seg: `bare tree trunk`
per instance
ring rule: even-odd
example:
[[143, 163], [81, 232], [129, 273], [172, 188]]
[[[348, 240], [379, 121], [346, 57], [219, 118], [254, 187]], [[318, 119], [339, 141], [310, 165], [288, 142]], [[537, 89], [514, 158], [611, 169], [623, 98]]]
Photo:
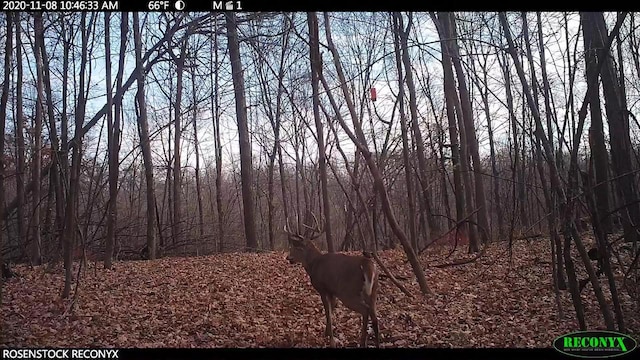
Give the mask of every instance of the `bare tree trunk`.
[[[552, 251], [553, 284], [556, 295], [556, 302], [561, 314], [559, 295], [559, 290], [563, 290], [567, 288], [564, 272], [563, 273], [564, 264], [562, 254], [562, 244], [557, 229], [558, 214], [557, 207], [556, 194], [549, 189], [549, 183], [545, 174], [542, 159], [542, 151], [539, 140], [535, 143], [536, 148], [535, 159], [541, 183], [546, 204], [550, 214], [547, 218]], [[554, 149], [553, 140], [552, 115], [556, 118], [556, 111], [551, 105], [551, 91], [546, 69], [546, 64], [545, 51], [542, 30], [542, 24], [540, 12], [537, 12], [538, 33], [538, 37], [544, 92], [547, 132], [551, 148]]]
[[496, 156], [492, 118], [490, 110], [489, 98], [488, 77], [489, 70], [487, 66], [488, 55], [485, 55], [481, 67], [481, 71], [483, 75], [483, 86], [477, 86], [485, 90], [480, 92], [484, 109], [484, 113], [487, 121], [488, 136], [489, 140], [490, 156], [492, 175], [492, 195], [498, 226], [498, 238], [499, 240], [504, 238], [504, 209], [501, 201], [499, 176]]
[[331, 205], [329, 199], [327, 175], [327, 168], [325, 154], [325, 147], [324, 132], [319, 111], [319, 74], [322, 70], [322, 66], [319, 49], [318, 19], [316, 12], [308, 12], [307, 16], [310, 38], [310, 48], [312, 87], [313, 111], [317, 134], [319, 171], [321, 184], [322, 198], [325, 221], [324, 233], [326, 237], [328, 252], [332, 253], [335, 252], [332, 232], [331, 213]]
[[25, 223], [25, 186], [26, 180], [25, 171], [25, 150], [24, 127], [25, 117], [23, 113], [23, 62], [21, 24], [21, 18], [22, 13], [14, 13], [16, 27], [15, 31], [16, 41], [16, 82], [19, 86], [16, 86], [15, 134], [17, 151], [16, 168], [17, 218], [18, 238], [28, 244], [26, 224]]
[[107, 214], [107, 222], [106, 239], [104, 259], [104, 269], [111, 269], [112, 265], [115, 240], [115, 233], [114, 229], [117, 218], [117, 177], [115, 184], [112, 184], [112, 178], [113, 166], [118, 167], [119, 163], [112, 158], [112, 151], [114, 139], [113, 120], [112, 78], [111, 74], [112, 68], [111, 64], [110, 19], [111, 13], [106, 11], [104, 15], [105, 29], [105, 62], [106, 102], [108, 109], [106, 114], [107, 126], [107, 132], [109, 176], [109, 196]]
[[34, 51], [36, 59], [36, 106], [33, 133], [34, 141], [33, 139], [34, 146], [32, 158], [32, 178], [35, 182], [35, 185], [32, 196], [32, 212], [33, 216], [32, 227], [32, 246], [31, 257], [33, 265], [40, 265], [42, 262], [42, 253], [40, 205], [41, 197], [42, 149], [42, 131], [44, 112], [44, 88], [43, 61], [42, 54], [38, 49], [43, 46], [44, 36], [44, 31], [42, 17], [42, 13], [33, 13], [34, 21], [34, 33], [35, 37], [34, 46]]
[[638, 199], [638, 193], [637, 180], [631, 156], [633, 150], [630, 135], [628, 111], [624, 106], [625, 98], [620, 81], [616, 75], [615, 68], [609, 50], [604, 51], [602, 47], [605, 43], [607, 31], [603, 13], [583, 13], [582, 16], [590, 18], [584, 26], [592, 26], [594, 45], [600, 50], [596, 53], [598, 60], [602, 65], [601, 79], [605, 101], [605, 109], [609, 126], [611, 150], [611, 157], [614, 171], [617, 177], [617, 189], [620, 197], [623, 201], [625, 216], [622, 217], [622, 222], [625, 233], [625, 239], [629, 242], [637, 242], [639, 238], [637, 227], [640, 223], [640, 203]]
[[409, 155], [410, 147], [408, 139], [408, 134], [406, 116], [404, 105], [404, 85], [400, 43], [400, 32], [403, 32], [403, 26], [400, 12], [393, 12], [393, 19], [394, 46], [395, 54], [396, 66], [398, 77], [398, 105], [400, 117], [400, 123], [402, 142], [402, 151], [406, 191], [407, 217], [409, 229], [409, 241], [415, 252], [418, 248], [416, 233], [414, 196], [412, 182], [412, 168]]
[[[40, 42], [40, 49], [35, 51], [40, 51], [43, 61], [43, 66], [44, 86], [46, 94], [46, 108], [48, 116], [49, 126], [49, 136], [51, 143], [51, 150], [52, 154], [51, 159], [50, 184], [50, 189], [49, 193], [52, 198], [55, 194], [55, 213], [54, 230], [50, 226], [49, 237], [49, 243], [55, 243], [59, 244], [60, 235], [63, 227], [64, 201], [64, 196], [61, 181], [61, 172], [62, 174], [60, 147], [57, 131], [54, 109], [48, 56], [43, 42]], [[54, 258], [58, 257], [60, 253], [56, 251]]]
[[181, 111], [182, 106], [183, 78], [186, 53], [187, 39], [183, 39], [182, 42], [179, 56], [174, 59], [176, 66], [176, 97], [174, 107], [175, 114], [174, 119], [175, 130], [174, 135], [173, 170], [173, 199], [172, 197], [173, 212], [172, 233], [173, 243], [182, 243], [183, 236], [182, 201], [182, 184], [181, 161], [182, 116]]
[[[457, 96], [455, 90], [455, 81], [452, 69], [451, 60], [451, 56], [446, 55], [448, 52], [445, 41], [441, 41], [442, 60], [444, 76], [444, 86], [446, 109], [448, 124], [448, 128], [451, 150], [451, 159], [453, 168], [454, 190], [454, 194], [456, 210], [456, 221], [457, 227], [462, 227], [465, 235], [469, 234], [467, 223], [461, 224], [465, 216], [465, 194], [462, 182], [462, 167], [460, 155], [460, 146], [458, 140], [458, 127], [456, 121], [456, 113], [455, 109], [457, 100]], [[430, 15], [434, 24], [439, 25], [440, 21], [436, 18], [435, 14]], [[443, 39], [445, 34], [440, 34]], [[440, 26], [436, 27], [440, 30]]]
[[[430, 81], [430, 76], [428, 72], [425, 81], [426, 83], [424, 88], [431, 108], [436, 127], [434, 135], [431, 130], [429, 132], [430, 140], [430, 144], [433, 154], [437, 153], [441, 163], [438, 164], [441, 179], [442, 203], [443, 201], [446, 217], [451, 223], [453, 219], [451, 212], [448, 190], [449, 179], [447, 173], [444, 151], [445, 144], [444, 143], [444, 132], [442, 128], [441, 118], [436, 114], [436, 109], [430, 89], [431, 88]], [[454, 175], [456, 170], [454, 166]], [[438, 145], [436, 149], [436, 144]]]
[[225, 13], [229, 53], [231, 61], [232, 73], [235, 97], [237, 122], [239, 135], [241, 164], [242, 192], [244, 216], [244, 223], [246, 242], [246, 251], [257, 251], [257, 240], [255, 228], [253, 191], [252, 186], [253, 175], [250, 136], [247, 120], [247, 113], [243, 74], [237, 30], [237, 21], [235, 13]]
[[136, 104], [138, 129], [143, 157], [146, 187], [146, 243], [148, 250], [148, 259], [152, 260], [157, 258], [156, 225], [156, 210], [155, 187], [153, 169], [153, 163], [150, 144], [149, 131], [145, 93], [145, 73], [142, 61], [142, 47], [141, 34], [139, 20], [139, 13], [133, 12], [133, 26], [136, 66], [139, 70], [136, 79], [137, 83]]
[[[61, 32], [63, 40], [62, 99], [61, 130], [61, 149], [59, 158], [61, 179], [60, 190], [63, 194], [63, 201], [59, 207], [63, 209], [60, 214], [62, 222], [60, 229], [60, 247], [62, 248], [63, 262], [65, 270], [65, 281], [67, 281], [66, 269], [71, 266], [71, 242], [68, 247], [66, 243], [71, 240], [64, 237], [66, 224], [66, 209], [68, 205], [69, 169], [68, 153], [70, 144], [68, 140], [69, 136], [68, 95], [69, 73], [69, 56], [73, 42], [71, 33], [67, 39], [67, 33], [66, 20], [61, 16]], [[69, 253], [66, 252], [69, 248]]]
[[218, 238], [217, 251], [221, 254], [224, 250], [224, 241], [225, 233], [224, 216], [222, 202], [222, 148], [220, 132], [220, 117], [219, 90], [218, 86], [219, 82], [218, 38], [218, 34], [214, 32], [213, 36], [212, 53], [212, 59], [210, 59], [210, 69], [212, 86], [211, 107], [214, 136], [215, 159], [216, 165], [215, 188], [215, 197], [217, 213]]
[[587, 84], [596, 84], [597, 89], [592, 90], [589, 100], [591, 125], [589, 131], [589, 142], [591, 150], [593, 166], [593, 170], [595, 177], [595, 185], [596, 207], [597, 215], [608, 233], [612, 230], [610, 216], [607, 216], [610, 208], [608, 174], [608, 162], [609, 162], [604, 135], [601, 104], [599, 85], [597, 69], [596, 44], [595, 39], [593, 39], [588, 27], [583, 26]]
[[[610, 130], [612, 158], [614, 170], [618, 176], [618, 189], [622, 196], [628, 203], [626, 210], [629, 217], [623, 217], [623, 226], [630, 227], [637, 226], [640, 214], [637, 201], [637, 191], [633, 165], [631, 161], [632, 146], [630, 141], [629, 120], [626, 113], [625, 98], [623, 79], [618, 79], [610, 57], [609, 48], [604, 48], [606, 39], [603, 35], [607, 33], [603, 13], [581, 13], [586, 48], [592, 52], [596, 51], [597, 60], [600, 64], [602, 71], [601, 75], [605, 99], [605, 107]], [[609, 251], [604, 228], [601, 221], [607, 213], [601, 214], [602, 209], [597, 205], [596, 198], [591, 198], [588, 194], [588, 199], [592, 206], [595, 214], [593, 224], [599, 250], [602, 257], [602, 269], [606, 274], [608, 279], [618, 327], [620, 331], [624, 331], [625, 327], [616, 284], [611, 271]], [[597, 67], [591, 75], [589, 86], [596, 86], [591, 92], [592, 96], [596, 89], [599, 96], [598, 71]], [[601, 122], [593, 132], [601, 132], [597, 135], [590, 131], [590, 135], [604, 141], [604, 136]], [[630, 233], [625, 232], [631, 242], [637, 242], [637, 230], [631, 229]], [[591, 184], [597, 197], [600, 191], [595, 191], [597, 185], [601, 185], [596, 178], [596, 184]], [[599, 291], [598, 286], [594, 286], [594, 291]], [[603, 313], [606, 321], [607, 313]], [[597, 147], [598, 152], [603, 150]], [[606, 147], [604, 156], [606, 160]], [[604, 154], [598, 154], [601, 158]]]
[[[457, 33], [454, 13], [445, 13], [448, 18], [447, 24], [444, 27], [447, 32], [449, 41], [447, 46], [454, 67], [456, 71], [462, 111], [462, 117], [466, 138], [467, 147], [473, 164], [473, 169], [475, 189], [475, 204], [477, 207], [477, 212], [478, 226], [484, 231], [480, 231], [480, 238], [483, 243], [489, 242], [489, 226], [484, 185], [484, 170], [479, 155], [478, 143], [474, 124], [470, 97], [466, 82], [465, 76], [460, 59], [459, 48], [457, 42]], [[466, 200], [471, 203], [471, 198]]]
[[[82, 137], [74, 137], [75, 145], [72, 152], [72, 162], [70, 170], [70, 177], [69, 186], [67, 190], [67, 207], [66, 211], [64, 233], [63, 237], [65, 241], [65, 284], [61, 298], [68, 298], [70, 294], [72, 277], [72, 250], [77, 233], [77, 210], [79, 206], [79, 196], [78, 192], [80, 181]], [[84, 120], [86, 106], [85, 89], [85, 83], [86, 69], [88, 61], [88, 44], [89, 32], [92, 26], [87, 26], [87, 13], [81, 13], [81, 31], [82, 35], [80, 72], [78, 85], [79, 89], [75, 112], [75, 130], [78, 135], [81, 130]], [[93, 14], [88, 23], [93, 23]]]
[[192, 121], [194, 136], [194, 145], [196, 161], [195, 166], [195, 173], [196, 189], [198, 213], [198, 233], [199, 237], [197, 242], [198, 250], [203, 237], [204, 237], [204, 212], [202, 200], [200, 166], [200, 151], [199, 147], [197, 121], [198, 110], [197, 103], [198, 105], [196, 86], [196, 78], [195, 61], [196, 55], [194, 54], [191, 73], [193, 102], [193, 116]]
[[[275, 250], [275, 227], [274, 220], [275, 208], [274, 199], [275, 195], [274, 184], [274, 171], [276, 158], [280, 154], [280, 137], [281, 125], [282, 103], [282, 98], [284, 91], [284, 86], [283, 82], [285, 67], [286, 49], [288, 48], [290, 32], [289, 27], [287, 23], [282, 36], [282, 46], [277, 77], [278, 83], [275, 114], [270, 120], [274, 136], [274, 140], [273, 147], [269, 154], [268, 167], [268, 190], [267, 194], [268, 198], [268, 228], [270, 249]], [[285, 193], [283, 191], [283, 206], [286, 218], [287, 213]], [[284, 187], [284, 179], [281, 172], [281, 183]]]
[[[13, 17], [8, 13], [6, 13], [6, 28], [5, 49], [3, 69], [3, 78], [2, 93], [0, 97], [0, 154], [4, 154], [7, 113], [6, 111], [8, 102], [8, 98], [10, 87], [10, 77], [12, 65], [12, 57], [13, 47], [12, 43], [13, 37]], [[0, 229], [4, 226], [5, 183], [4, 184], [5, 172], [4, 157], [0, 157]], [[2, 303], [2, 295], [3, 281], [4, 277], [0, 275], [0, 306]], [[4, 242], [4, 232], [0, 230], [0, 249]], [[0, 254], [0, 263], [4, 263], [4, 259]]]
[[[413, 17], [411, 12], [408, 13], [409, 19], [406, 29], [404, 29], [402, 17], [399, 13], [399, 24], [400, 45], [402, 49], [402, 58], [406, 74], [406, 78], [407, 90], [409, 94], [409, 105], [412, 130], [415, 141], [420, 179], [422, 208], [424, 209], [426, 218], [427, 234], [431, 236], [433, 232], [439, 233], [438, 223], [433, 220], [431, 201], [432, 195], [429, 186], [429, 181], [425, 148], [422, 133], [419, 125], [418, 110], [416, 91], [409, 54], [408, 42], [408, 38], [413, 22]], [[429, 240], [424, 239], [426, 244]]]

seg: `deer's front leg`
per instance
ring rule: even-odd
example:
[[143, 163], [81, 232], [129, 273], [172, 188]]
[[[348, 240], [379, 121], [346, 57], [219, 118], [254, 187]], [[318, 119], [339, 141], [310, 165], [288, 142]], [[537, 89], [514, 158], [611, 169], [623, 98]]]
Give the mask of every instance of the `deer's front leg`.
[[323, 303], [326, 317], [326, 323], [325, 336], [330, 336], [330, 346], [335, 348], [335, 342], [332, 329], [332, 301], [332, 296], [325, 294], [321, 294], [321, 298]]

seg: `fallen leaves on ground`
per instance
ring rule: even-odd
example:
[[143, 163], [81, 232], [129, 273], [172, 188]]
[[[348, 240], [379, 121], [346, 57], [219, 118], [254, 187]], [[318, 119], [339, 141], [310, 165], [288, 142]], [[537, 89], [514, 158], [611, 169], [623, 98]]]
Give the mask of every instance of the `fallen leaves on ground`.
[[[328, 339], [323, 336], [325, 319], [321, 302], [302, 267], [288, 264], [282, 251], [258, 254], [238, 253], [186, 258], [168, 258], [152, 261], [117, 262], [111, 271], [102, 269], [101, 264], [91, 263], [81, 276], [76, 303], [71, 312], [71, 299], [59, 299], [64, 280], [62, 270], [48, 274], [43, 267], [18, 266], [21, 277], [8, 281], [3, 288], [1, 347], [328, 347]], [[547, 241], [514, 243], [512, 258], [505, 245], [492, 245], [480, 259], [469, 264], [440, 268], [433, 266], [453, 260], [446, 257], [450, 248], [429, 249], [420, 258], [433, 295], [422, 296], [410, 266], [402, 250], [391, 250], [378, 253], [385, 264], [415, 296], [407, 297], [388, 279], [381, 279], [378, 300], [381, 347], [550, 347], [555, 338], [578, 328], [570, 296], [565, 290], [561, 294], [563, 317], [559, 316], [551, 281], [551, 264], [538, 259], [550, 259]], [[334, 313], [334, 330], [338, 347], [355, 347], [358, 343], [361, 317], [340, 304]], [[582, 294], [589, 329], [604, 329], [598, 304], [589, 286]], [[640, 333], [639, 311], [623, 291], [621, 295], [627, 326], [632, 334]], [[456, 251], [453, 257], [466, 255]]]

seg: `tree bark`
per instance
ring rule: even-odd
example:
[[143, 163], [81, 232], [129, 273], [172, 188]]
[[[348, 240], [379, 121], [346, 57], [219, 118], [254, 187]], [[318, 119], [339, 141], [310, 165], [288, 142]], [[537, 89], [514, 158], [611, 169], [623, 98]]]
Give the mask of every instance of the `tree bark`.
[[41, 194], [42, 190], [41, 186], [42, 160], [42, 132], [44, 112], [44, 79], [43, 70], [44, 64], [42, 54], [38, 49], [44, 46], [44, 31], [42, 17], [42, 13], [33, 13], [34, 21], [34, 52], [36, 60], [36, 104], [33, 133], [34, 140], [33, 141], [34, 148], [32, 158], [32, 178], [35, 182], [35, 185], [32, 196], [32, 243], [31, 260], [34, 265], [40, 265], [42, 261], [41, 217], [40, 212]]
[[245, 233], [246, 241], [245, 251], [257, 251], [257, 240], [255, 227], [254, 210], [254, 204], [252, 184], [253, 177], [252, 160], [250, 137], [248, 126], [247, 111], [244, 83], [237, 28], [237, 21], [235, 13], [225, 13], [229, 54], [231, 61], [232, 74], [236, 108], [236, 115], [238, 127], [241, 165], [241, 175]]
[[187, 39], [183, 39], [178, 57], [174, 59], [176, 66], [176, 97], [174, 107], [174, 138], [173, 167], [173, 187], [172, 210], [173, 208], [172, 237], [173, 243], [181, 244], [183, 238], [182, 199], [181, 145], [182, 133], [182, 116], [181, 111], [182, 107], [183, 79], [186, 54]]
[[320, 101], [319, 96], [319, 73], [322, 72], [322, 64], [319, 49], [319, 39], [317, 14], [314, 12], [308, 12], [307, 16], [310, 38], [310, 53], [311, 65], [313, 110], [317, 136], [318, 153], [319, 159], [318, 158], [321, 186], [324, 218], [324, 233], [326, 238], [328, 253], [335, 253], [331, 219], [331, 205], [329, 199], [329, 195], [327, 175], [327, 169], [325, 153], [325, 143], [323, 126], [320, 118], [319, 105]]
[[214, 149], [216, 166], [215, 185], [215, 196], [218, 233], [217, 251], [221, 254], [224, 250], [224, 244], [225, 232], [224, 217], [222, 199], [222, 148], [220, 132], [220, 122], [219, 83], [218, 36], [216, 32], [213, 36], [213, 41], [210, 62], [211, 81], [212, 83], [211, 105], [212, 119], [214, 134]]
[[152, 156], [150, 144], [149, 131], [145, 93], [145, 72], [143, 66], [141, 33], [139, 21], [139, 13], [133, 12], [133, 26], [136, 66], [137, 70], [136, 79], [137, 85], [136, 100], [137, 119], [138, 129], [143, 157], [144, 170], [145, 174], [146, 192], [146, 243], [148, 250], [148, 259], [153, 260], [157, 258], [156, 223], [156, 210], [155, 187]]
[[[449, 41], [447, 46], [454, 67], [456, 71], [462, 111], [462, 116], [468, 149], [473, 165], [473, 169], [475, 189], [475, 204], [477, 208], [477, 212], [478, 226], [484, 231], [480, 231], [480, 238], [483, 243], [489, 242], [489, 226], [484, 185], [484, 172], [482, 163], [480, 159], [476, 131], [473, 121], [473, 117], [470, 97], [466, 82], [465, 76], [460, 59], [459, 48], [457, 42], [457, 32], [456, 28], [455, 17], [453, 13], [445, 13], [448, 18], [447, 24], [443, 27], [448, 30], [447, 32]], [[471, 199], [466, 200], [471, 202]]]
[[[402, 60], [405, 67], [407, 91], [409, 95], [409, 106], [411, 118], [410, 121], [416, 149], [420, 179], [422, 208], [425, 210], [426, 224], [428, 229], [426, 233], [430, 236], [440, 231], [437, 222], [433, 220], [431, 202], [432, 196], [429, 184], [427, 161], [423, 137], [418, 116], [418, 108], [416, 91], [409, 53], [408, 39], [413, 23], [412, 13], [409, 11], [409, 21], [405, 30], [404, 28], [402, 17], [399, 13], [399, 24], [400, 45], [402, 49]], [[424, 239], [426, 244], [430, 239]]]
[[[456, 113], [455, 109], [457, 100], [457, 96], [455, 90], [455, 80], [453, 74], [451, 62], [451, 57], [447, 55], [448, 51], [444, 39], [440, 44], [442, 55], [442, 63], [444, 75], [444, 80], [445, 104], [448, 123], [448, 129], [451, 152], [451, 158], [453, 169], [454, 191], [454, 195], [456, 211], [456, 227], [462, 227], [464, 234], [468, 235], [468, 224], [463, 222], [465, 218], [465, 195], [462, 180], [462, 167], [460, 155], [460, 148], [458, 136], [458, 127], [456, 121]], [[440, 20], [432, 13], [432, 21], [436, 24], [436, 28], [441, 32]], [[441, 39], [445, 37], [445, 34], [441, 34]]]
[[[17, 217], [18, 238], [28, 244], [26, 224], [25, 223], [25, 209], [26, 203], [25, 185], [26, 181], [25, 166], [25, 151], [24, 128], [25, 117], [23, 113], [23, 62], [22, 43], [21, 20], [21, 13], [14, 13], [16, 44], [16, 82], [19, 86], [16, 86], [15, 134], [17, 151], [16, 168], [16, 183]], [[39, 187], [39, 180], [34, 183], [34, 190]]]
[[[10, 77], [12, 65], [13, 41], [13, 18], [10, 14], [6, 14], [6, 28], [5, 49], [3, 69], [3, 74], [2, 93], [0, 97], [0, 154], [4, 154], [5, 142], [5, 137], [7, 114], [6, 112], [10, 87]], [[5, 190], [5, 171], [4, 156], [0, 156], [0, 228], [4, 226], [4, 212]], [[0, 276], [0, 306], [2, 303], [2, 292], [4, 277]], [[4, 241], [4, 232], [0, 230], [0, 248], [2, 248]], [[5, 260], [0, 255], [0, 264]]]
[[406, 117], [404, 101], [404, 84], [400, 43], [400, 33], [404, 31], [400, 12], [394, 12], [393, 17], [394, 47], [398, 81], [398, 106], [400, 119], [400, 123], [402, 143], [402, 153], [405, 178], [407, 213], [407, 217], [409, 229], [409, 240], [414, 251], [418, 251], [418, 245], [416, 233], [415, 214], [415, 208], [413, 188], [413, 183], [412, 165], [410, 161], [410, 147], [408, 137], [407, 121]]
[[[72, 250], [75, 243], [77, 232], [77, 210], [79, 207], [79, 196], [82, 147], [82, 136], [74, 136], [75, 147], [73, 147], [69, 186], [67, 190], [67, 207], [65, 213], [65, 224], [63, 236], [65, 243], [65, 284], [61, 298], [68, 298], [70, 294], [72, 277]], [[84, 120], [86, 107], [85, 86], [86, 69], [88, 61], [88, 40], [91, 29], [94, 16], [92, 14], [87, 27], [87, 13], [81, 13], [81, 58], [78, 87], [79, 88], [75, 111], [75, 130], [77, 134], [81, 131]]]
[[607, 31], [603, 13], [580, 13], [584, 19], [583, 26], [591, 27], [594, 44], [600, 50], [596, 52], [598, 62], [602, 64], [601, 79], [605, 102], [605, 109], [609, 126], [611, 157], [620, 199], [622, 199], [626, 214], [621, 217], [626, 241], [631, 242], [637, 242], [639, 238], [636, 227], [640, 224], [640, 204], [638, 197], [637, 179], [631, 156], [633, 150], [630, 135], [628, 111], [624, 106], [625, 98], [621, 84], [616, 74], [610, 51], [604, 47]]

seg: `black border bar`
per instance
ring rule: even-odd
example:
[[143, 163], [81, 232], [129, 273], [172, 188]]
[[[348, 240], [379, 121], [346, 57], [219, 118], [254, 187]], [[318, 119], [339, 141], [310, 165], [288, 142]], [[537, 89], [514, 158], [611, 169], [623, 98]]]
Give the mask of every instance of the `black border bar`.
[[[399, 1], [395, 0], [362, 2], [358, 1], [338, 0], [142, 0], [0, 0], [0, 11], [43, 11], [47, 12], [66, 11], [101, 11], [150, 12], [213, 12], [222, 13], [227, 11], [244, 12], [273, 12], [324, 11], [337, 11], [341, 12], [354, 11], [543, 11], [547, 10], [566, 11], [576, 11], [576, 5], [569, 3], [563, 6], [556, 1], [539, 0], [533, 3], [483, 2], [470, 3], [447, 1], [415, 1], [411, 0]], [[618, 5], [617, 11], [632, 4], [628, 3], [626, 6]], [[586, 11], [587, 4], [581, 4], [581, 10]], [[600, 5], [599, 11], [608, 10]], [[636, 3], [636, 10], [640, 9], [640, 3]]]

